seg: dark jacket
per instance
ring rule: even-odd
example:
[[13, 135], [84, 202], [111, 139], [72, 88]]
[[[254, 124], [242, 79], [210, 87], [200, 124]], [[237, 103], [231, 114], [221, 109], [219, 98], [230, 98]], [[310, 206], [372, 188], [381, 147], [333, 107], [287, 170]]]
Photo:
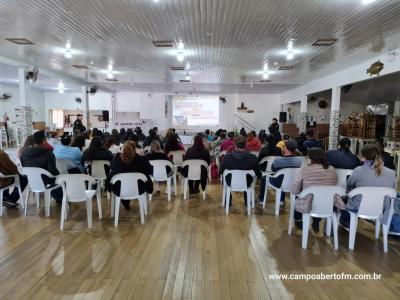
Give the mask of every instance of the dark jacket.
[[279, 148], [273, 145], [268, 145], [268, 143], [265, 147], [261, 148], [261, 149], [258, 156], [258, 161], [260, 161], [264, 158], [270, 156], [282, 156], [282, 150]]
[[46, 170], [53, 175], [59, 175], [59, 172], [56, 166], [56, 160], [53, 152], [48, 150], [41, 147], [28, 147], [22, 151], [20, 159], [22, 167], [35, 167], [42, 168]]
[[249, 152], [245, 151], [240, 151], [236, 150], [225, 155], [220, 165], [220, 171], [221, 176], [225, 170], [253, 170], [257, 177], [261, 177], [261, 173], [257, 157]]
[[120, 192], [120, 185], [117, 184], [113, 186], [110, 185], [111, 178], [115, 175], [122, 173], [141, 173], [147, 176], [147, 182], [146, 184], [139, 182], [139, 191], [141, 194], [144, 192], [152, 193], [153, 189], [153, 184], [151, 180], [150, 175], [152, 175], [153, 169], [149, 162], [147, 158], [136, 154], [133, 160], [130, 164], [124, 164], [121, 158], [121, 154], [117, 154], [111, 162], [110, 167], [111, 170], [107, 178], [106, 183], [106, 187], [110, 192], [111, 188], [117, 196]]
[[[4, 175], [11, 175], [18, 174], [18, 168], [10, 158], [7, 153], [6, 153], [2, 150], [0, 150], [0, 172]], [[12, 178], [0, 178], [0, 188], [2, 188], [8, 186], [13, 183], [14, 179]]]
[[392, 170], [396, 170], [396, 168], [394, 162], [394, 157], [389, 154], [390, 153], [384, 152], [382, 155], [382, 159], [384, 163], [384, 166]]
[[144, 141], [143, 146], [144, 147], [150, 146], [153, 141], [155, 140], [159, 142], [162, 150], [163, 148], [163, 143], [159, 137], [158, 135], [156, 136], [150, 136], [146, 137]]
[[[188, 160], [197, 159], [204, 160], [209, 166], [211, 161], [210, 154], [209, 150], [205, 149], [206, 148], [200, 149], [194, 147], [190, 147], [187, 151], [184, 157], [184, 160]], [[208, 175], [208, 169], [203, 167], [201, 169], [201, 186], [204, 191], [206, 186], [207, 185]], [[184, 167], [182, 170], [182, 174], [185, 178], [188, 174], [188, 167]]]
[[[107, 149], [101, 148], [95, 150], [93, 157], [91, 160], [101, 160], [112, 161], [114, 157], [112, 153], [112, 152]], [[83, 152], [81, 160], [82, 165], [86, 164], [84, 163], [90, 160], [87, 159], [89, 149]]]
[[316, 147], [321, 148], [322, 148], [322, 146], [320, 142], [318, 140], [314, 139], [306, 139], [308, 140], [304, 141], [303, 146], [307, 152], [308, 150], [308, 149]]
[[359, 166], [360, 166], [361, 163], [358, 157], [349, 151], [338, 149], [340, 150], [328, 150], [326, 154], [328, 163], [335, 168], [344, 169], [354, 169]]
[[168, 158], [166, 154], [162, 152], [156, 152], [152, 153], [148, 153], [145, 157], [149, 160], [168, 160]]

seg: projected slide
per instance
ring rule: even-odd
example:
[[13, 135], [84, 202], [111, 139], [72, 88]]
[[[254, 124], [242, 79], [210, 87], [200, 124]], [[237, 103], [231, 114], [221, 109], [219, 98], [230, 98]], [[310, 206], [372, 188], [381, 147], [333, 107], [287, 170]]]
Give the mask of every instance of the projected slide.
[[202, 126], [206, 127], [217, 126], [219, 125], [219, 96], [173, 96], [173, 126], [179, 127]]

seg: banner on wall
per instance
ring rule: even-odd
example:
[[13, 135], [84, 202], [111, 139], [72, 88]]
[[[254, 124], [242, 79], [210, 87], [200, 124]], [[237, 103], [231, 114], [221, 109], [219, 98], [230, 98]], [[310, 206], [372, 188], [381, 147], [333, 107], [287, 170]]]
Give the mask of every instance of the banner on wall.
[[118, 120], [114, 120], [112, 125], [112, 129], [116, 129], [119, 130], [123, 128], [127, 129], [130, 128], [135, 129], [136, 127], [140, 127], [145, 134], [147, 134], [149, 130], [153, 128], [155, 126], [153, 120], [132, 119], [116, 119]]

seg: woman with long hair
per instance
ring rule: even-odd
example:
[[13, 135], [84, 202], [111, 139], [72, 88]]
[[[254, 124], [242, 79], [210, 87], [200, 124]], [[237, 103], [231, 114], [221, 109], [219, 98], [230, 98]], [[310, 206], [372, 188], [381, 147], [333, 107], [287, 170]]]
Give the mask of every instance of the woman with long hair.
[[159, 141], [155, 140], [153, 140], [150, 145], [150, 150], [146, 157], [149, 160], [168, 160], [167, 156], [162, 150]]
[[[195, 159], [204, 160], [209, 166], [211, 161], [210, 154], [209, 150], [204, 146], [204, 141], [202, 135], [198, 134], [200, 135], [195, 136], [193, 146], [188, 149], [185, 155], [184, 160], [188, 160]], [[208, 175], [207, 168], [202, 167], [201, 174], [201, 181], [195, 181], [189, 180], [189, 192], [195, 194], [200, 192], [199, 187], [201, 182], [203, 191], [205, 189], [207, 182], [207, 177]], [[188, 167], [184, 167], [182, 171], [183, 176], [187, 176], [188, 172]]]
[[[116, 195], [120, 195], [121, 186], [119, 182], [113, 185], [110, 184], [111, 179], [114, 175], [122, 173], [141, 173], [147, 176], [147, 183], [139, 182], [139, 193], [141, 194], [145, 192], [152, 193], [153, 189], [153, 184], [150, 177], [153, 169], [149, 162], [147, 158], [141, 156], [136, 153], [136, 144], [132, 141], [128, 140], [123, 144], [122, 152], [117, 154], [111, 162], [110, 167], [111, 170], [107, 178], [106, 183], [106, 189], [111, 192], [112, 190]], [[131, 209], [129, 205], [130, 201], [124, 201], [123, 199], [122, 203], [127, 210]]]
[[111, 153], [116, 154], [120, 152], [120, 147], [116, 145], [117, 140], [115, 136], [111, 135], [106, 138], [106, 141], [103, 147], [111, 151]]
[[33, 147], [34, 145], [33, 135], [28, 135], [30, 136], [27, 136], [23, 145], [23, 146], [18, 149], [17, 154], [17, 158], [20, 159], [21, 155], [22, 152], [26, 149], [30, 147]]
[[[385, 167], [378, 147], [372, 144], [365, 146], [361, 151], [363, 165], [360, 166], [354, 169], [347, 181], [347, 191], [350, 191], [355, 188], [362, 187], [387, 187], [396, 189], [397, 185], [395, 174], [391, 169]], [[357, 212], [361, 202], [361, 197], [358, 194], [347, 201], [346, 208], [349, 210]], [[341, 213], [340, 223], [345, 227], [349, 227], [350, 214], [346, 210]], [[385, 213], [383, 217], [384, 221], [387, 220], [389, 210], [390, 209], [385, 209]], [[384, 207], [389, 208], [390, 203], [390, 200], [385, 200]]]
[[[308, 163], [303, 165], [298, 171], [295, 177], [291, 186], [291, 193], [297, 195], [303, 190], [311, 186], [322, 185], [329, 186], [333, 186], [337, 185], [338, 177], [337, 179], [337, 174], [334, 168], [330, 166], [327, 160], [325, 152], [320, 148], [310, 148], [308, 151]], [[302, 222], [300, 221], [302, 217], [299, 212], [295, 211], [295, 217], [297, 227], [302, 228]], [[319, 230], [319, 218], [313, 218], [312, 227], [317, 233]]]
[[83, 152], [81, 161], [82, 165], [84, 165], [91, 162], [95, 160], [102, 160], [111, 161], [113, 158], [113, 154], [108, 149], [104, 149], [103, 146], [103, 139], [99, 136], [94, 136], [91, 141], [88, 149]]
[[184, 146], [179, 142], [178, 136], [174, 133], [170, 135], [164, 147], [164, 152], [168, 155], [169, 152], [174, 151], [185, 150]]
[[85, 136], [81, 135], [76, 135], [78, 136], [74, 136], [72, 140], [71, 147], [76, 147], [80, 149], [81, 152], [84, 148], [86, 143], [85, 140]]

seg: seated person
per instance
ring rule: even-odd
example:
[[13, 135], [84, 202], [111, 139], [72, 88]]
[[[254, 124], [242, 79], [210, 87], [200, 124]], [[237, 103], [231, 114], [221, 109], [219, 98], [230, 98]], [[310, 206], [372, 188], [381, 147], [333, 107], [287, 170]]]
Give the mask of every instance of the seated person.
[[[318, 185], [332, 186], [336, 186], [338, 181], [337, 174], [335, 170], [327, 161], [325, 152], [320, 148], [309, 148], [308, 151], [308, 164], [303, 164], [301, 168], [298, 171], [294, 179], [291, 187], [291, 191], [294, 195], [298, 195], [300, 192], [308, 187]], [[302, 227], [302, 214], [296, 211], [295, 210], [294, 218], [296, 222], [296, 226], [301, 229]], [[312, 227], [318, 233], [320, 218], [313, 218]]]
[[[169, 135], [168, 139], [165, 144], [164, 149], [165, 154], [167, 154], [171, 152], [172, 151], [177, 151], [182, 150], [184, 151], [185, 149], [182, 143], [179, 142], [178, 136], [174, 133], [173, 133]], [[172, 158], [173, 157], [169, 157], [170, 161]]]
[[228, 138], [224, 140], [221, 144], [220, 149], [221, 153], [222, 151], [226, 151], [232, 146], [234, 146], [234, 139], [235, 135], [233, 131], [232, 131], [227, 134], [227, 136]]
[[[0, 149], [0, 172], [4, 175], [14, 175], [18, 173], [21, 187], [21, 191], [23, 192], [27, 184], [27, 179], [25, 176], [21, 176], [18, 171], [18, 168], [10, 158], [7, 153]], [[3, 193], [3, 206], [10, 208], [14, 208], [18, 207], [17, 201], [21, 198], [17, 188], [14, 189], [10, 195], [10, 190], [5, 190]], [[4, 188], [14, 183], [14, 178], [0, 178], [0, 188]]]
[[71, 137], [69, 136], [64, 136], [61, 140], [61, 144], [57, 144], [55, 147], [53, 152], [57, 160], [58, 159], [67, 160], [72, 162], [75, 167], [81, 169], [79, 170], [83, 171], [83, 167], [81, 163], [81, 159], [82, 155], [80, 150], [76, 147], [72, 147], [70, 146], [71, 142]]
[[286, 141], [290, 139], [290, 136], [287, 134], [283, 134], [282, 139], [276, 144], [276, 148], [277, 146], [283, 153], [283, 148], [285, 144]]
[[162, 149], [163, 145], [163, 144], [155, 129], [154, 128], [149, 130], [149, 136], [146, 137], [144, 141], [143, 146], [144, 147], [150, 146], [153, 141], [158, 141], [161, 146]]
[[[74, 136], [71, 143], [71, 147], [77, 147], [80, 151], [81, 153], [85, 148], [86, 146], [86, 140], [84, 135], [77, 135], [75, 136]], [[88, 147], [89, 145], [89, 144], [87, 145]]]
[[[211, 161], [210, 154], [209, 150], [205, 148], [203, 138], [201, 135], [196, 135], [194, 139], [193, 145], [187, 151], [184, 157], [184, 160], [190, 160], [195, 159], [204, 160], [209, 166]], [[207, 183], [208, 175], [208, 168], [202, 168], [201, 173], [201, 181], [195, 181], [189, 180], [189, 192], [193, 194], [199, 193], [200, 182], [202, 187], [204, 191]], [[188, 174], [188, 167], [183, 167], [182, 174], [185, 178]]]
[[246, 150], [249, 151], [260, 151], [260, 150], [262, 146], [261, 141], [256, 137], [254, 132], [252, 131], [251, 131], [247, 134], [246, 139], [247, 137], [246, 146]]
[[[304, 160], [301, 156], [297, 156], [296, 150], [297, 146], [296, 141], [290, 139], [284, 144], [283, 151], [283, 157], [278, 157], [274, 159], [271, 166], [271, 171], [276, 172], [282, 169], [289, 168], [300, 168]], [[275, 178], [269, 178], [269, 183], [276, 187], [280, 187], [282, 184], [284, 178], [283, 174]], [[262, 177], [260, 184], [260, 190], [259, 201], [262, 206], [263, 203], [264, 196], [265, 190], [265, 183], [266, 177]], [[281, 206], [284, 205], [285, 197], [285, 193], [281, 192]]]
[[295, 138], [296, 143], [297, 141], [298, 146], [297, 148], [300, 153], [302, 153], [302, 155], [305, 155], [307, 153], [307, 149], [304, 147], [304, 143], [307, 139], [306, 134], [304, 133], [300, 133], [298, 137]]
[[[168, 158], [166, 154], [162, 151], [161, 146], [158, 140], [153, 140], [150, 145], [150, 151], [145, 156], [149, 161], [156, 160], [168, 160]], [[168, 175], [172, 175], [173, 170], [168, 166], [166, 166], [166, 171]]]
[[[53, 152], [44, 147], [47, 142], [45, 136], [44, 131], [38, 131], [33, 134], [33, 146], [22, 149], [20, 160], [23, 167], [34, 167], [41, 168], [47, 170], [50, 174], [55, 175], [59, 175], [59, 172], [56, 166], [56, 160]], [[51, 195], [56, 201], [59, 206], [61, 205], [63, 195], [61, 187], [51, 191]], [[43, 180], [45, 185], [55, 185], [55, 179], [44, 177]]]
[[103, 146], [103, 139], [99, 136], [94, 136], [91, 141], [88, 149], [83, 152], [81, 160], [82, 165], [88, 164], [92, 161], [97, 160], [103, 160], [110, 161], [114, 158], [112, 153], [107, 148], [106, 150]]
[[111, 135], [106, 138], [106, 141], [104, 145], [104, 148], [110, 150], [111, 153], [115, 155], [115, 154], [120, 153], [120, 147], [116, 145], [116, 143], [117, 141], [115, 136]]
[[327, 151], [327, 159], [329, 164], [335, 168], [342, 169], [350, 169], [352, 170], [359, 166], [361, 162], [357, 156], [351, 153], [350, 149], [351, 143], [350, 139], [346, 138], [342, 138], [339, 142], [338, 150], [331, 150]]
[[[122, 183], [118, 182], [113, 185], [110, 182], [113, 176], [122, 173], [130, 173], [134, 172], [143, 174], [148, 178], [146, 183], [139, 181], [139, 193], [142, 194], [145, 192], [152, 193], [153, 189], [153, 184], [150, 176], [152, 173], [153, 169], [146, 157], [138, 155], [136, 152], [136, 144], [132, 141], [128, 140], [123, 144], [122, 152], [117, 154], [111, 162], [110, 167], [110, 172], [107, 178], [106, 183], [106, 187], [107, 191], [112, 192], [119, 197]], [[130, 200], [122, 200], [122, 203], [127, 210], [131, 209], [130, 208]]]
[[[383, 165], [383, 161], [380, 155], [379, 148], [375, 145], [371, 144], [364, 147], [361, 151], [363, 165], [356, 168], [347, 180], [347, 190], [350, 191], [355, 188], [362, 187], [387, 187], [396, 189], [397, 185], [397, 180], [393, 171]], [[362, 200], [360, 199], [359, 195], [357, 195], [350, 199], [349, 199], [346, 205], [347, 210], [357, 212], [360, 204]], [[344, 227], [349, 227], [350, 216], [347, 211], [343, 211], [340, 218], [340, 222]], [[390, 201], [385, 200], [384, 207], [386, 208], [383, 217], [383, 223], [386, 224], [388, 216]]]
[[58, 134], [57, 132], [53, 132], [53, 134], [52, 132], [48, 141], [48, 142], [54, 149], [55, 145], [56, 145], [60, 143], [59, 136], [58, 138]]
[[[222, 160], [220, 165], [219, 174], [222, 176], [225, 170], [253, 170], [258, 178], [260, 178], [262, 173], [261, 173], [257, 158], [256, 156], [252, 154], [245, 150], [246, 144], [246, 139], [243, 135], [239, 135], [234, 139], [236, 149], [232, 152], [226, 154]], [[247, 185], [248, 187], [252, 184], [253, 180], [252, 176], [247, 176]], [[227, 184], [230, 185], [231, 178], [230, 180], [229, 176], [226, 180]], [[247, 196], [245, 192], [245, 201], [245, 205], [247, 205]]]
[[267, 157], [272, 156], [282, 156], [282, 150], [276, 146], [275, 147], [274, 140], [274, 139], [272, 135], [268, 135], [266, 138], [266, 146], [262, 148], [259, 154], [258, 159], [260, 162], [263, 158]]
[[[304, 141], [303, 145], [306, 151], [309, 151], [307, 150], [315, 147], [322, 148], [322, 146], [320, 142], [316, 140], [314, 136], [314, 131], [312, 130], [310, 130], [306, 132], [306, 141]], [[306, 154], [305, 152], [304, 154]]]
[[394, 157], [388, 153], [384, 151], [384, 149], [383, 140], [379, 140], [376, 142], [376, 146], [377, 146], [384, 164], [384, 166], [392, 170], [396, 171], [396, 167], [394, 163]]

